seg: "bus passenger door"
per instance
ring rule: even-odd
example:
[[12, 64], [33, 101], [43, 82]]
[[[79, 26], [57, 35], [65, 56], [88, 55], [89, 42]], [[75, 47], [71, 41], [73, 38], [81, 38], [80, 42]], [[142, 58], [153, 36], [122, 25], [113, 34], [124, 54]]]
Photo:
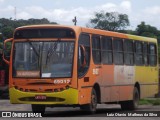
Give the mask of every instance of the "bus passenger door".
[[79, 104], [86, 104], [90, 102], [90, 97], [89, 97], [91, 93], [92, 88], [91, 83], [92, 80], [90, 76], [91, 76], [92, 72], [90, 69], [90, 55], [91, 57], [90, 52], [90, 36], [87, 34], [81, 34], [79, 38], [78, 47], [78, 67], [77, 71], [78, 73], [78, 88], [79, 92], [78, 97], [79, 95], [78, 101], [79, 99]]

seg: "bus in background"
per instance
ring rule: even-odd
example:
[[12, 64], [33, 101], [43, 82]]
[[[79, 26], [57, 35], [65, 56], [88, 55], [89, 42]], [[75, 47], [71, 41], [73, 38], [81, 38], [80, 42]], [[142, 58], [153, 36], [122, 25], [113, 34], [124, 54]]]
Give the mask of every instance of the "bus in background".
[[3, 60], [3, 56], [2, 58], [3, 52], [3, 37], [1, 32], [0, 35], [0, 99], [3, 98], [8, 98], [8, 80], [6, 75], [7, 75], [6, 71], [7, 73], [6, 69], [7, 70], [5, 62]]
[[75, 26], [49, 25], [33, 25], [31, 26], [26, 26], [20, 27], [15, 30], [13, 38], [4, 41], [4, 47], [7, 42], [12, 42], [12, 46], [10, 60], [6, 60], [4, 55], [4, 60], [9, 66], [9, 86], [10, 102], [14, 104], [31, 104], [33, 112], [39, 112], [44, 113], [46, 107], [63, 106], [78, 106], [82, 109], [95, 114], [97, 104], [106, 103], [119, 103], [122, 109], [128, 109], [133, 110], [137, 108], [139, 99], [155, 95], [158, 91], [158, 71], [157, 40], [152, 38], [143, 37], [131, 35], [108, 31], [86, 28]]
[[3, 75], [1, 75], [3, 72], [3, 65], [2, 67], [3, 63], [2, 62], [3, 58], [2, 60], [3, 47], [2, 37], [2, 33], [0, 33], [0, 86], [3, 86], [4, 84], [4, 79]]

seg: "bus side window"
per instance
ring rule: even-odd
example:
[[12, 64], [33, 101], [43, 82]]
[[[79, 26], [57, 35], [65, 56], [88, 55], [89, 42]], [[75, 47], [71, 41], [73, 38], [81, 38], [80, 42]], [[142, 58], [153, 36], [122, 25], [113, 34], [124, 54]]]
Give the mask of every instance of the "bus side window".
[[143, 44], [143, 57], [144, 65], [148, 66], [149, 65], [148, 56], [148, 44], [149, 43], [145, 42]]
[[92, 52], [93, 60], [95, 64], [101, 64], [101, 49], [100, 40], [100, 36], [96, 35], [93, 35], [92, 38]]
[[143, 54], [142, 50], [143, 50], [142, 46], [142, 42], [138, 41], [136, 41], [135, 44], [135, 61], [136, 65], [141, 66], [143, 65]]
[[156, 45], [151, 43], [150, 42], [149, 49], [149, 64], [152, 66], [156, 66], [157, 64], [157, 56], [156, 53], [157, 55], [156, 49]]
[[124, 43], [124, 61], [126, 65], [133, 65], [134, 63], [134, 55], [133, 42], [132, 40], [125, 40]]
[[122, 39], [118, 38], [114, 38], [113, 43], [114, 57], [114, 63], [117, 65], [123, 65], [124, 64], [123, 55], [123, 43]]
[[113, 59], [112, 46], [112, 38], [110, 37], [102, 37], [101, 39], [102, 53], [102, 63], [105, 64], [112, 64], [113, 63]]
[[[85, 75], [88, 70], [90, 63], [90, 36], [87, 34], [81, 34], [79, 38], [79, 40], [78, 45], [79, 43], [78, 48], [78, 77], [81, 77]], [[85, 61], [85, 65], [83, 65], [83, 60]], [[86, 56], [85, 57], [85, 58], [82, 57]], [[84, 52], [83, 54], [82, 51]], [[83, 48], [83, 50], [81, 49]]]

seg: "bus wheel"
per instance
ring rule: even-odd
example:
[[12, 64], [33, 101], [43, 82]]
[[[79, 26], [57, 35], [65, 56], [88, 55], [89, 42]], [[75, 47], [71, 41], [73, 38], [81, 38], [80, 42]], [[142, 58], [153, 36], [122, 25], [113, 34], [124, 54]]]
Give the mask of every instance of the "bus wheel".
[[96, 112], [97, 102], [97, 95], [95, 90], [93, 87], [91, 95], [91, 100], [90, 104], [88, 104], [80, 106], [81, 109], [88, 112], [88, 113], [93, 114]]
[[133, 110], [138, 108], [138, 104], [140, 99], [140, 94], [137, 88], [137, 87], [134, 88], [133, 97], [133, 101], [132, 99], [130, 106], [131, 104], [130, 108]]
[[32, 109], [32, 112], [35, 113], [41, 113], [42, 117], [44, 115], [45, 111], [45, 105], [41, 105], [33, 104], [31, 105]]
[[133, 96], [133, 100], [129, 101], [121, 102], [121, 108], [124, 110], [134, 110], [138, 108], [138, 104], [140, 99], [140, 95], [138, 90], [137, 87], [134, 87]]

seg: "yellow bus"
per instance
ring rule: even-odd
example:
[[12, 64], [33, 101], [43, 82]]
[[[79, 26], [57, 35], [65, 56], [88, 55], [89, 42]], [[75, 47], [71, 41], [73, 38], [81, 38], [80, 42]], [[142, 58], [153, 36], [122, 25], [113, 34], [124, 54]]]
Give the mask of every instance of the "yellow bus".
[[61, 106], [78, 106], [82, 109], [94, 114], [96, 111], [97, 104], [106, 103], [116, 103], [120, 104], [122, 109], [128, 109], [133, 110], [137, 108], [139, 99], [155, 95], [158, 91], [158, 71], [157, 40], [153, 38], [142, 37], [114, 32], [95, 29], [86, 28], [75, 26], [51, 25], [32, 25], [30, 26], [25, 26], [17, 28], [14, 32], [13, 38], [7, 40], [3, 43], [12, 42], [12, 47], [10, 56], [10, 60], [6, 60], [4, 54], [3, 58], [9, 65], [9, 88], [10, 102], [14, 104], [31, 104], [33, 112], [39, 112], [44, 113], [46, 107]]

